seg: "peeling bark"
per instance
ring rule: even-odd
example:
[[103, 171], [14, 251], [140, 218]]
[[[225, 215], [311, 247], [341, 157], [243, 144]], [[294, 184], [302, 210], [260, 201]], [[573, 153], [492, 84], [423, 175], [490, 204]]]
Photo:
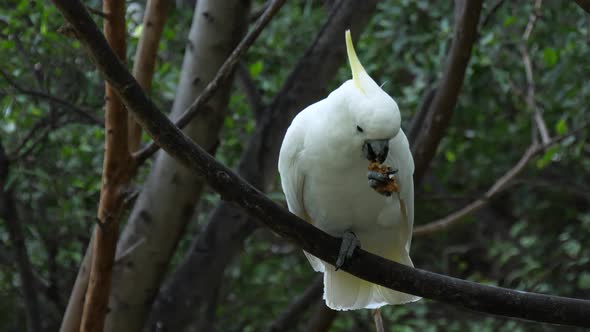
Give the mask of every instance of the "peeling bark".
[[[131, 157], [128, 150], [127, 139], [127, 114], [124, 106], [120, 98], [111, 84], [107, 83], [105, 93], [105, 146], [101, 192], [97, 215], [97, 226], [93, 234], [90, 275], [82, 315], [80, 330], [102, 332], [104, 327], [104, 323], [111, 286], [112, 271], [118, 234], [119, 223], [124, 201], [124, 195], [132, 172]], [[109, 16], [104, 21], [104, 27], [106, 39], [121, 61], [125, 62], [126, 50], [125, 0], [104, 0], [103, 5], [103, 11]]]
[[[117, 251], [117, 261], [114, 272], [113, 290], [110, 305], [111, 310], [107, 318], [107, 331], [137, 331], [141, 329], [175, 248], [193, 214], [204, 184], [202, 177], [176, 162], [168, 154], [160, 152], [130, 214], [128, 223], [122, 232]], [[188, 40], [176, 97], [171, 113], [171, 118], [178, 118], [203, 90], [238, 42], [246, 29], [247, 2], [238, 0], [204, 0], [197, 3]], [[219, 131], [224, 119], [229, 93], [229, 85], [219, 90], [205, 106], [206, 110], [198, 115], [184, 130], [186, 134], [212, 154], [216, 149]]]

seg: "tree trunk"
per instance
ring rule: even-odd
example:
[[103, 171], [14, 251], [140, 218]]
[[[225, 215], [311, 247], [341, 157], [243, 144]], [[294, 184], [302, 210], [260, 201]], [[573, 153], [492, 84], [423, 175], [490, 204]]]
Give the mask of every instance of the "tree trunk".
[[[168, 10], [171, 0], [148, 0], [143, 20], [143, 30], [138, 45], [134, 62], [133, 71], [133, 75], [144, 90], [150, 91], [157, 56], [157, 52]], [[141, 140], [141, 128], [130, 113], [128, 119], [128, 143], [130, 152], [135, 152], [139, 147]]]
[[[89, 332], [93, 331], [102, 332], [111, 288], [112, 274], [120, 220], [126, 191], [133, 168], [127, 144], [127, 115], [124, 105], [113, 87], [108, 82], [105, 87], [105, 148], [103, 166], [101, 192], [97, 215], [97, 227], [93, 233], [91, 269], [84, 305], [80, 330]], [[125, 0], [105, 0], [103, 4], [103, 11], [109, 16], [104, 21], [104, 34], [110, 46], [118, 56], [121, 61], [125, 64], [126, 47]]]
[[[242, 177], [257, 187], [264, 189], [276, 179], [278, 154], [284, 133], [296, 114], [306, 106], [324, 97], [328, 84], [342, 64], [345, 58], [344, 33], [345, 29], [351, 29], [354, 36], [358, 36], [374, 12], [377, 1], [363, 1], [345, 0], [337, 3], [331, 13], [329, 18], [312, 44], [289, 77], [268, 110], [264, 112], [241, 160], [238, 171]], [[172, 331], [180, 331], [190, 320], [199, 321], [208, 318], [203, 314], [211, 311], [209, 307], [217, 293], [213, 291], [218, 283], [222, 282], [224, 268], [240, 249], [243, 242], [257, 226], [252, 222], [244, 211], [230, 203], [222, 202], [213, 212], [208, 225], [193, 242], [187, 256], [163, 287], [156, 301], [147, 327], [152, 328], [156, 326]]]
[[[144, 27], [137, 50], [134, 64], [133, 73], [139, 83], [144, 89], [149, 90], [151, 86], [159, 42], [161, 37], [161, 33], [167, 16], [167, 10], [171, 1], [169, 0], [149, 0], [147, 4], [147, 8], [145, 12], [143, 21]], [[93, 244], [91, 240], [80, 266], [68, 303], [62, 322], [60, 332], [73, 332], [79, 330], [85, 294], [87, 288], [90, 270], [90, 264], [92, 260], [92, 248]], [[128, 113], [128, 146], [129, 152], [135, 151], [139, 146], [141, 134], [141, 128], [136, 122], [132, 115]], [[95, 236], [96, 230], [94, 230], [91, 239]]]
[[411, 131], [416, 139], [412, 143], [412, 153], [416, 167], [414, 173], [415, 185], [418, 185], [428, 169], [440, 142], [444, 136], [452, 118], [453, 112], [457, 102], [471, 54], [471, 50], [477, 35], [477, 28], [482, 6], [482, 0], [473, 1], [455, 0], [455, 20], [453, 41], [445, 62], [445, 67], [443, 75], [434, 94], [429, 96], [430, 92], [426, 94], [426, 99], [432, 98], [431, 102], [425, 101], [427, 108], [422, 122], [414, 122], [415, 127]]
[[[180, 165], [165, 153], [160, 152], [130, 215], [129, 221], [122, 233], [117, 252], [117, 262], [114, 273], [113, 290], [110, 305], [111, 311], [107, 318], [107, 331], [139, 331], [143, 325], [150, 306], [165, 272], [173, 252], [188, 222], [191, 218], [203, 186], [203, 182], [200, 176]], [[201, 92], [239, 41], [246, 28], [246, 18], [248, 11], [248, 2], [233, 0], [202, 0], [197, 3], [186, 49], [176, 98], [172, 110], [171, 117], [177, 119]], [[208, 102], [203, 111], [185, 128], [185, 132], [196, 142], [209, 151], [214, 151], [218, 141], [218, 134], [222, 124], [229, 94], [229, 86], [219, 90], [214, 98]]]

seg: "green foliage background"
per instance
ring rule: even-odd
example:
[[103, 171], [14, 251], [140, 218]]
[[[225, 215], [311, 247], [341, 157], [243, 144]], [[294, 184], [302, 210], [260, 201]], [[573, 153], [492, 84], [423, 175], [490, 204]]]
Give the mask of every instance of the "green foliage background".
[[[489, 206], [448, 231], [414, 239], [412, 257], [417, 267], [487, 284], [572, 297], [590, 298], [590, 149], [586, 129], [534, 158], [508, 191], [493, 199]], [[13, 158], [8, 186], [16, 193], [19, 216], [25, 231], [26, 242], [40, 291], [44, 324], [49, 332], [57, 328], [93, 225], [98, 201], [104, 137], [102, 127], [58, 105], [19, 90], [4, 77], [0, 78], [0, 142]], [[506, 1], [480, 31], [452, 123], [424, 182], [417, 190], [416, 224], [423, 224], [444, 216], [480, 196], [517, 161], [531, 142], [531, 113], [523, 97], [527, 82], [519, 48], [533, 2]], [[426, 90], [439, 79], [453, 32], [453, 11], [452, 2], [408, 1], [380, 1], [379, 9], [357, 44], [358, 53], [370, 74], [398, 101], [407, 128]], [[102, 117], [103, 82], [77, 42], [56, 32], [63, 22], [57, 10], [43, 1], [7, 0], [0, 5], [0, 60], [2, 71], [22, 88], [56, 96], [91, 111], [98, 119]], [[566, 134], [590, 121], [590, 61], [590, 17], [571, 1], [545, 1], [527, 46], [533, 61], [536, 97], [552, 136]], [[246, 243], [243, 254], [227, 269], [218, 311], [220, 331], [258, 331], [265, 328], [312, 280], [313, 273], [299, 250], [261, 229]], [[289, 1], [243, 60], [266, 102], [271, 100], [324, 21], [327, 11], [321, 1]], [[572, 331], [566, 328], [498, 318], [465, 311], [425, 299], [417, 304], [385, 308], [384, 315], [390, 331]], [[162, 109], [169, 109], [175, 94], [186, 35], [192, 17], [190, 2], [178, 0], [171, 10], [163, 36], [151, 96]], [[11, 241], [3, 220], [0, 224], [0, 331], [24, 330], [24, 305]], [[234, 167], [256, 123], [242, 90], [234, 88], [217, 158]], [[331, 330], [335, 331], [370, 330], [372, 322], [368, 311], [340, 313]], [[136, 51], [144, 2], [128, 1], [129, 62]], [[175, 260], [181, 258], [191, 236], [198, 233], [202, 226], [196, 219], [190, 226]], [[206, 213], [218, 199], [212, 192], [200, 206]], [[331, 85], [333, 89], [350, 76], [345, 66]], [[483, 17], [489, 14], [492, 2], [485, 1]], [[270, 195], [281, 201], [280, 185]], [[303, 331], [308, 315], [301, 319], [298, 328]], [[18, 148], [31, 132], [33, 139]], [[98, 8], [100, 3], [90, 0], [87, 5]]]

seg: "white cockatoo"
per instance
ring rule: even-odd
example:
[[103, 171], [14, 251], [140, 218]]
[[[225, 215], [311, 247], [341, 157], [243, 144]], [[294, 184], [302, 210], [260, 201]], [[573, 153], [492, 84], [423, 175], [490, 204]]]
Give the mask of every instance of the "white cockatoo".
[[[329, 234], [343, 238], [341, 253], [337, 265], [342, 265], [344, 256], [350, 256], [354, 249], [354, 241], [358, 241], [363, 249], [386, 258], [406, 265], [413, 266], [409, 255], [414, 215], [413, 179], [414, 165], [408, 141], [400, 126], [401, 116], [397, 104], [366, 72], [357, 58], [349, 31], [346, 31], [346, 45], [353, 79], [345, 82], [326, 98], [309, 106], [297, 115], [288, 129], [281, 148], [278, 165], [282, 184], [288, 207], [291, 212]], [[314, 270], [324, 273], [324, 298], [328, 307], [337, 310], [348, 310], [366, 308], [378, 308], [387, 304], [399, 304], [417, 301], [419, 297], [392, 290], [360, 279], [305, 252]], [[372, 189], [392, 178], [393, 173], [400, 192], [383, 195]], [[386, 164], [392, 172], [384, 175], [368, 171], [369, 161]]]

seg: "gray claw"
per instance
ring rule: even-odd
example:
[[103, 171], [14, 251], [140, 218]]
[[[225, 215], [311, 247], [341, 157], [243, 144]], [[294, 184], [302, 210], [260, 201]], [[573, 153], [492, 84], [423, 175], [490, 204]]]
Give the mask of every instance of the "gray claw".
[[335, 271], [339, 270], [345, 263], [347, 259], [351, 258], [353, 254], [355, 249], [360, 246], [360, 242], [356, 236], [352, 231], [346, 231], [343, 235], [339, 253], [338, 258], [335, 265]]
[[388, 181], [389, 179], [389, 174], [385, 174], [378, 172], [374, 171], [370, 171], [366, 174], [370, 182], [371, 180], [384, 183]]
[[398, 170], [396, 169], [391, 169], [391, 168], [385, 173], [383, 173], [375, 171], [368, 171], [367, 176], [369, 180], [369, 185], [374, 188], [374, 185], [376, 185], [379, 183], [386, 183], [391, 179], [394, 177], [392, 176], [398, 172]]

